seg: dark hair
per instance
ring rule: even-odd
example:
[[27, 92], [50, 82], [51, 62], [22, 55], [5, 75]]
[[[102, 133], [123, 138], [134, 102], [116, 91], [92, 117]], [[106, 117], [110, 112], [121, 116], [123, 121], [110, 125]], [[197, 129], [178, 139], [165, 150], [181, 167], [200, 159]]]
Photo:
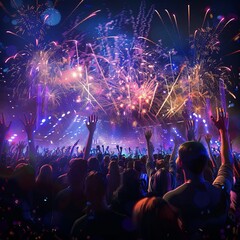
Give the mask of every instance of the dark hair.
[[100, 171], [100, 165], [98, 159], [95, 157], [90, 157], [87, 162], [88, 164], [88, 169], [89, 173], [91, 171]]
[[194, 173], [197, 174], [202, 173], [209, 159], [209, 157], [207, 151], [203, 145], [202, 143], [193, 141], [189, 141], [191, 142], [186, 142], [182, 144], [179, 148], [179, 158], [182, 163], [182, 167], [189, 170]]
[[182, 238], [179, 226], [178, 225], [178, 219], [176, 214], [172, 210], [165, 200], [161, 198], [155, 197], [151, 197], [149, 198], [145, 198], [138, 201], [135, 205], [133, 211], [133, 221], [138, 231], [138, 233], [143, 240], [154, 239], [180, 239]]
[[102, 199], [103, 197], [106, 193], [107, 186], [107, 182], [105, 177], [103, 174], [96, 171], [91, 171], [87, 176], [85, 182], [85, 189], [87, 197], [90, 202]]
[[79, 158], [74, 158], [76, 159], [72, 159], [69, 163], [70, 168], [68, 174], [67, 174], [69, 182], [71, 186], [76, 185], [76, 187], [79, 183], [79, 181], [84, 181], [87, 174], [87, 161], [83, 159]]

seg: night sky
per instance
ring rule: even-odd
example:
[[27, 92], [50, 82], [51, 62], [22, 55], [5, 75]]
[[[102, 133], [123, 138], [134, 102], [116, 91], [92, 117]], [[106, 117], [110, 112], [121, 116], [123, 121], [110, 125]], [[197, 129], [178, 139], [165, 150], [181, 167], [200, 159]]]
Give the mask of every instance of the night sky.
[[[239, 90], [240, 86], [240, 69], [239, 65], [240, 59], [240, 53], [229, 54], [240, 50], [240, 38], [239, 34], [240, 26], [240, 3], [236, 0], [204, 0], [198, 1], [158, 0], [146, 0], [146, 10], [153, 6], [160, 13], [164, 21], [164, 27], [157, 15], [154, 15], [152, 21], [150, 29], [149, 38], [156, 42], [160, 38], [164, 45], [170, 48], [173, 48], [184, 55], [187, 50], [186, 41], [188, 37], [187, 5], [190, 4], [191, 12], [191, 30], [199, 28], [202, 23], [206, 9], [211, 8], [211, 14], [206, 21], [206, 26], [216, 26], [222, 16], [227, 20], [235, 17], [235, 21], [231, 22], [227, 28], [222, 32], [220, 37], [221, 47], [218, 58], [227, 66], [232, 69], [231, 75], [232, 83], [229, 89], [238, 98], [234, 99], [227, 93], [227, 104], [232, 105], [228, 110], [232, 117], [232, 121], [234, 128], [240, 129], [240, 94]], [[42, 4], [47, 4], [56, 8], [61, 13], [61, 20], [59, 24], [51, 27], [46, 38], [47, 41], [61, 41], [63, 31], [69, 31], [69, 27], [73, 26], [77, 19], [83, 19], [91, 13], [97, 10], [102, 10], [94, 17], [89, 19], [77, 27], [75, 31], [84, 36], [83, 43], [90, 42], [96, 38], [96, 25], [106, 23], [112, 18], [119, 15], [123, 10], [132, 10], [132, 14], [136, 16], [139, 11], [141, 1], [119, 0], [86, 0], [71, 14], [80, 1], [74, 0], [39, 1], [29, 0], [19, 0], [7, 1], [5, 0], [0, 2], [0, 61], [1, 69], [0, 86], [0, 108], [5, 112], [9, 106], [9, 97], [7, 94], [11, 95], [15, 85], [13, 81], [6, 80], [4, 71], [8, 66], [4, 63], [6, 59], [22, 49], [28, 39], [24, 40], [15, 36], [6, 33], [6, 31], [14, 31], [14, 26], [12, 21], [15, 17], [17, 9], [12, 6], [23, 3], [24, 9], [37, 3]], [[180, 36], [174, 28], [166, 13], [165, 8], [172, 14], [175, 14], [177, 18]], [[131, 34], [126, 27], [125, 34]], [[15, 99], [16, 104], [20, 105], [22, 104]]]

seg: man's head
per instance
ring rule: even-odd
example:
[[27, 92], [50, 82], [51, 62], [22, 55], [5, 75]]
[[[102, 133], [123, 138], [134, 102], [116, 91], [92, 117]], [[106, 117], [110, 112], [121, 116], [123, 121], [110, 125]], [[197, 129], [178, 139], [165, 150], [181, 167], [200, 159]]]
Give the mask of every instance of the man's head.
[[191, 142], [186, 142], [182, 144], [179, 148], [179, 159], [178, 159], [180, 164], [184, 170], [188, 170], [193, 173], [196, 174], [201, 174], [203, 171], [209, 159], [209, 157], [207, 151], [204, 146], [200, 142], [190, 141]]
[[72, 187], [80, 186], [79, 182], [83, 183], [85, 180], [87, 173], [87, 161], [83, 159], [79, 158], [75, 158], [75, 159], [70, 160], [69, 164], [70, 168], [68, 174], [67, 173], [69, 182]]

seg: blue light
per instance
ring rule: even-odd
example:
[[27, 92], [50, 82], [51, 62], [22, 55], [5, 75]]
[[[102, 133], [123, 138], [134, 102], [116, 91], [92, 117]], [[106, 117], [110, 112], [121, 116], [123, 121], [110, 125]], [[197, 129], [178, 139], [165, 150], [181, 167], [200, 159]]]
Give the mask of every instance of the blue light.
[[41, 123], [42, 121], [42, 123], [46, 122], [46, 119], [42, 119]]
[[54, 26], [60, 23], [61, 19], [61, 15], [59, 11], [54, 8], [49, 8], [47, 9], [43, 12], [41, 16], [43, 21], [44, 21], [44, 23], [50, 26]]

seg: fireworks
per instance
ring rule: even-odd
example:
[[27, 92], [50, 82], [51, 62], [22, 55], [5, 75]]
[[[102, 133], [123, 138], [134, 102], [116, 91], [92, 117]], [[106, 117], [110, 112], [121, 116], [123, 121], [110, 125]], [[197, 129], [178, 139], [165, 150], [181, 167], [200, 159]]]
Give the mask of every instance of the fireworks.
[[[62, 98], [71, 98], [76, 103], [101, 114], [117, 120], [130, 119], [134, 124], [139, 123], [145, 124], [149, 121], [153, 123], [164, 122], [166, 118], [178, 117], [182, 110], [187, 107], [193, 112], [202, 113], [208, 99], [217, 106], [219, 102], [219, 79], [222, 79], [225, 89], [230, 82], [229, 77], [230, 69], [222, 65], [221, 60], [218, 55], [220, 48], [219, 36], [234, 19], [227, 20], [223, 18], [213, 27], [205, 26], [211, 9], [206, 10], [201, 27], [195, 31], [191, 31], [191, 25], [190, 6], [187, 7], [188, 16], [187, 29], [189, 36], [185, 53], [179, 53], [174, 49], [165, 47], [161, 40], [155, 41], [150, 38], [149, 34], [153, 17], [156, 15], [166, 32], [170, 33], [165, 24], [165, 20], [158, 11], [151, 7], [147, 12], [145, 3], [141, 3], [139, 14], [135, 16], [131, 11], [124, 11], [116, 17], [110, 19], [105, 23], [99, 23], [96, 27], [97, 31], [95, 39], [86, 43], [79, 33], [76, 38], [72, 38], [73, 31], [77, 31], [78, 26], [94, 16], [101, 10], [97, 10], [83, 18], [76, 20], [73, 25], [63, 32], [61, 40], [47, 41], [46, 34], [53, 26], [58, 24], [61, 19], [60, 12], [45, 4], [18, 8], [17, 14], [13, 16], [15, 21], [14, 31], [7, 32], [26, 41], [25, 48], [7, 59], [6, 63], [12, 65], [9, 71], [14, 82], [17, 82], [15, 90], [17, 94], [24, 93], [31, 97], [35, 97], [40, 93], [45, 99], [45, 105], [50, 104], [54, 110], [61, 102]], [[179, 36], [181, 32], [178, 26], [177, 16], [165, 10], [168, 18]], [[65, 20], [69, 19], [83, 1], [80, 2]]]

